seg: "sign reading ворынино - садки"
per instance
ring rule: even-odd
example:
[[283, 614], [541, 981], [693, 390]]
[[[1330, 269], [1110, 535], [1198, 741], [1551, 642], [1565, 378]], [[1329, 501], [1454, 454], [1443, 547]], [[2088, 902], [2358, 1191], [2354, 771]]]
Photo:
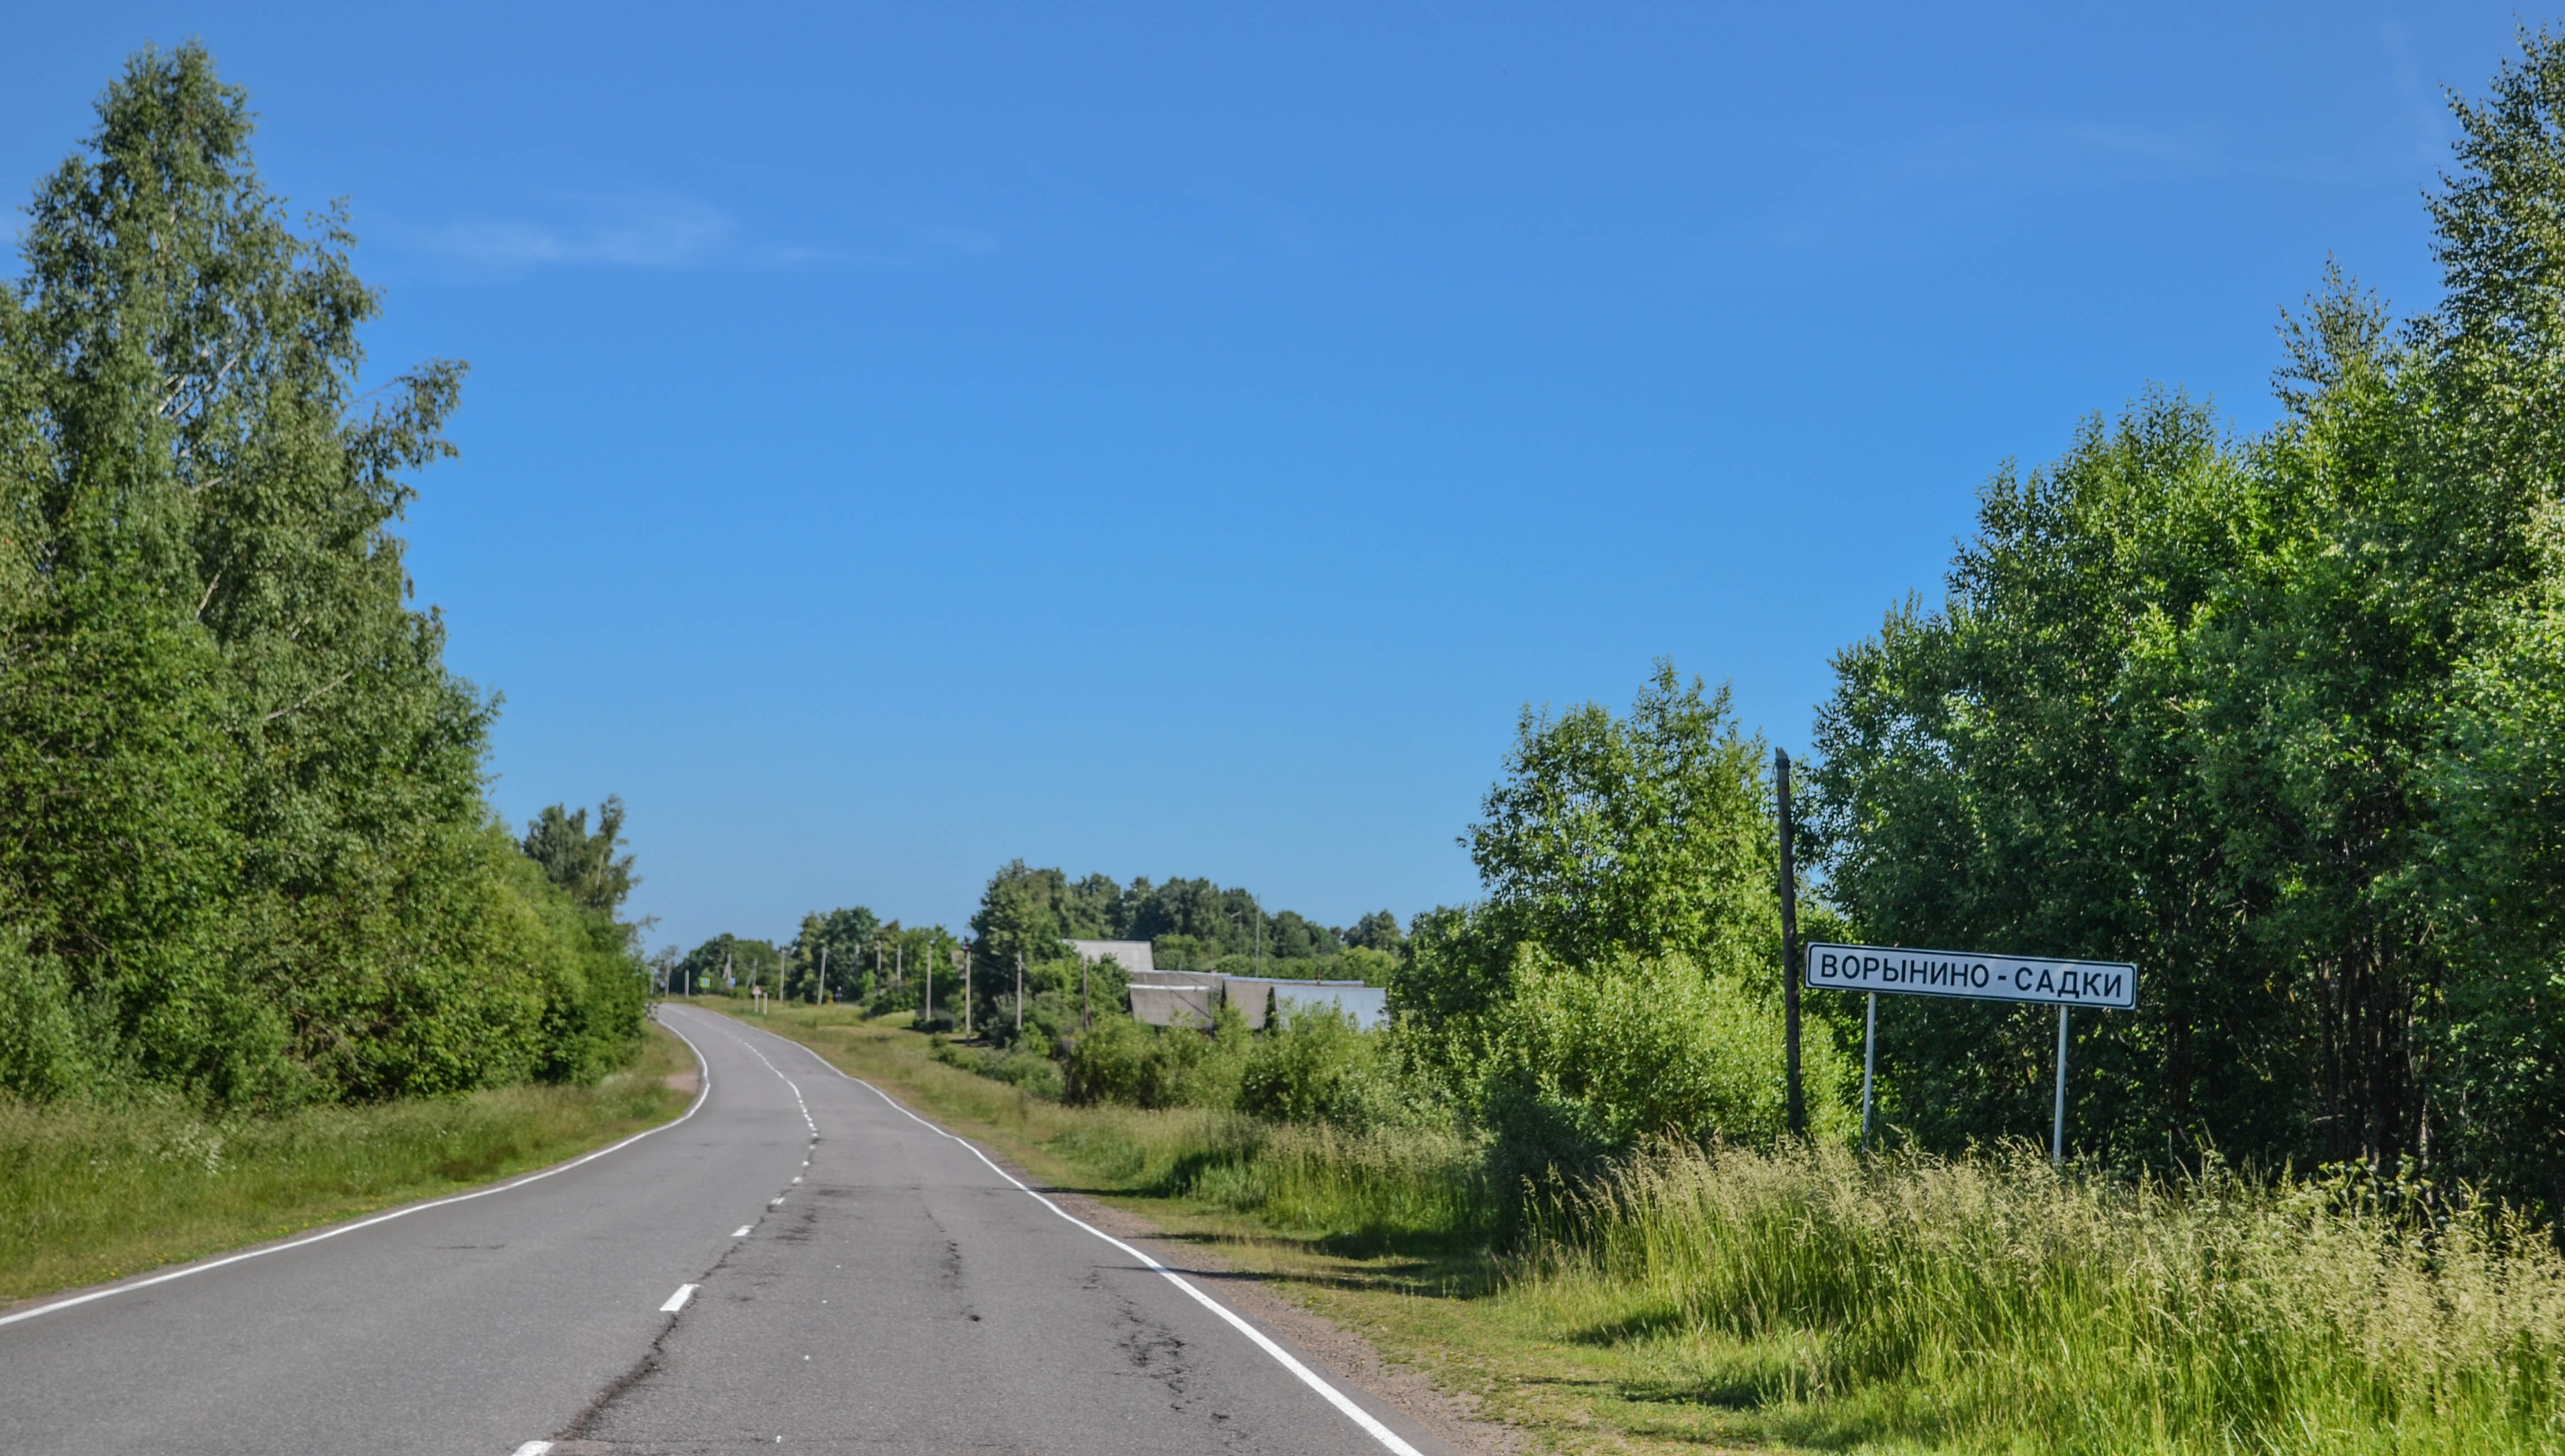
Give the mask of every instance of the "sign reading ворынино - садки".
[[2136, 966], [2125, 963], [2033, 958], [1889, 947], [1810, 943], [1804, 950], [1804, 984], [1811, 988], [2039, 1003], [2066, 1007], [2085, 1006], [2127, 1010], [2135, 1006]]
[[1884, 947], [1813, 943], [1804, 947], [1803, 976], [1805, 986], [1868, 993], [1862, 1088], [1862, 1135], [1865, 1148], [1870, 1141], [1877, 1043], [1877, 996], [1882, 993], [2033, 1003], [2058, 1007], [2057, 1049], [2051, 1143], [2052, 1161], [2062, 1161], [2065, 1143], [2070, 1011], [2077, 1006], [2128, 1011], [2135, 1006], [2136, 966], [2126, 963]]

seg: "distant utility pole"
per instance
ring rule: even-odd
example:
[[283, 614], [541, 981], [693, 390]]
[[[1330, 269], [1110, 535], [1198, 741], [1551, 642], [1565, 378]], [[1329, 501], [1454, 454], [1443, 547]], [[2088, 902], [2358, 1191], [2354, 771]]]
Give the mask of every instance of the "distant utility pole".
[[920, 1019], [922, 1023], [932, 1021], [932, 961], [930, 957], [922, 962], [923, 986], [923, 1011]]
[[973, 961], [971, 949], [967, 943], [954, 952], [958, 969], [962, 979], [963, 1001], [963, 1030], [966, 1041], [972, 1034], [972, 977]]
[[1015, 1024], [1015, 1029], [1020, 1041], [1023, 1028], [1024, 956], [1020, 947], [1016, 957]]
[[828, 949], [824, 941], [821, 947], [819, 978], [819, 1001], [824, 1005], [829, 996], [829, 987], [827, 977]]
[[1801, 1002], [1797, 958], [1797, 932], [1795, 898], [1794, 828], [1789, 760], [1785, 751], [1775, 749], [1775, 781], [1778, 813], [1779, 870], [1778, 890], [1781, 918], [1781, 943], [1785, 1031], [1785, 1089], [1787, 1128], [1792, 1136], [1804, 1135], [1806, 1128], [1801, 1070]]

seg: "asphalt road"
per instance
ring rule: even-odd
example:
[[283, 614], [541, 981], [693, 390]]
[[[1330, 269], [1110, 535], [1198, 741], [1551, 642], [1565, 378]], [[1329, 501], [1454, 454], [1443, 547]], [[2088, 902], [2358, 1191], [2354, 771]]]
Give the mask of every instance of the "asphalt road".
[[1007, 1175], [968, 1144], [924, 1123], [794, 1044], [705, 1012], [671, 1006], [662, 1019], [695, 1045], [710, 1074], [704, 1097], [684, 1120], [549, 1174], [74, 1304], [19, 1312], [0, 1326], [0, 1451], [18, 1453], [517, 1453], [725, 1451], [1450, 1452], [1413, 1422], [1163, 1268], [1177, 1258], [1105, 1237]]

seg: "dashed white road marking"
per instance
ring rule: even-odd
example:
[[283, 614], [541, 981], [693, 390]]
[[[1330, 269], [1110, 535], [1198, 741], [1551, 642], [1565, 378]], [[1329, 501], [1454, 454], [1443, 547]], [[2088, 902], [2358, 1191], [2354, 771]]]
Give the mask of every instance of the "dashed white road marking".
[[780, 1196], [770, 1201], [770, 1207], [779, 1206], [786, 1200]]
[[1233, 1327], [1396, 1456], [1423, 1456], [1413, 1446], [1252, 1325], [1146, 1253], [1077, 1218], [1002, 1169], [973, 1143], [918, 1116], [877, 1088], [829, 1064], [814, 1049], [778, 1036], [785, 1044], [808, 1054], [827, 1070], [876, 1093], [886, 1104], [936, 1134], [960, 1144], [1002, 1178], [1067, 1222], [1132, 1257]]
[[689, 1120], [706, 1103], [713, 1086], [709, 1065], [698, 1047], [681, 1032], [661, 1021], [694, 1051], [698, 1060], [699, 1090], [695, 1101], [677, 1118], [578, 1158], [497, 1186], [424, 1202], [340, 1226], [290, 1241], [192, 1265], [147, 1278], [49, 1303], [0, 1318], [1, 1327], [103, 1299], [317, 1243], [431, 1209], [504, 1193], [579, 1167]]
[[814, 1144], [817, 1140], [818, 1130], [799, 1087], [752, 1044], [734, 1034], [731, 1038], [740, 1044], [782, 1080], [795, 1096]]
[[524, 1443], [514, 1452], [512, 1456], [544, 1456], [553, 1449], [554, 1443], [548, 1440], [537, 1440]]
[[683, 1284], [660, 1308], [660, 1312], [673, 1314], [681, 1311], [698, 1287], [694, 1284]]
[[743, 1226], [735, 1231], [732, 1237], [737, 1238], [743, 1238], [749, 1236], [753, 1226]]
[[804, 1181], [803, 1175], [796, 1175], [792, 1180], [793, 1184], [798, 1184]]

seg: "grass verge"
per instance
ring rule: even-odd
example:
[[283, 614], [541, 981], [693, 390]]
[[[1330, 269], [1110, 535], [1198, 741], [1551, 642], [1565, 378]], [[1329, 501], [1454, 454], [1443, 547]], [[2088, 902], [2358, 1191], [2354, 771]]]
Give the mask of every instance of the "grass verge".
[[685, 1044], [653, 1024], [635, 1063], [592, 1087], [518, 1087], [452, 1098], [350, 1107], [317, 1107], [274, 1118], [210, 1118], [180, 1107], [0, 1103], [0, 1305], [213, 1255], [408, 1202], [467, 1189], [574, 1156], [677, 1115], [694, 1095], [666, 1086], [667, 1078], [695, 1071]]
[[1488, 1194], [1468, 1142], [1408, 1135], [1363, 1139], [1207, 1112], [1065, 1107], [932, 1058], [925, 1037], [834, 1009], [788, 1008], [759, 1020], [1053, 1181], [1139, 1213], [1171, 1240], [1200, 1242], [1513, 1427], [1538, 1448], [1563, 1451], [1818, 1450], [1872, 1452], [2521, 1453], [2565, 1450], [2565, 1268], [2547, 1231], [2407, 1190], [2260, 1182], [2220, 1172], [2178, 1185], [2058, 1175], [2033, 1150], [1958, 1159], [1862, 1159], [1837, 1151], [1664, 1153], [1545, 1211], [1526, 1247], [1501, 1258], [1488, 1251]]

